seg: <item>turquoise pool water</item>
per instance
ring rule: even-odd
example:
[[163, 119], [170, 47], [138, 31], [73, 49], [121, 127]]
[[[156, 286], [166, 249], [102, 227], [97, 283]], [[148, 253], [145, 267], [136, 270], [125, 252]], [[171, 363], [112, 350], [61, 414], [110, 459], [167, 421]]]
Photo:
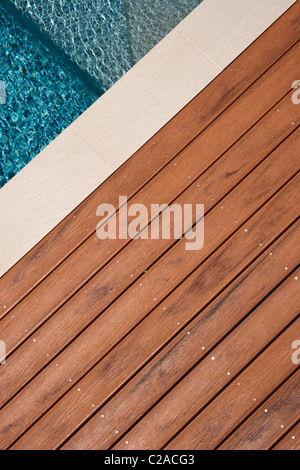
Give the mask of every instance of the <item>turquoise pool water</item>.
[[6, 104], [0, 104], [0, 188], [8, 181], [88, 107], [100, 96], [86, 84], [67, 61], [53, 52], [37, 37], [0, 4], [0, 30], [1, 34], [0, 49], [0, 79], [5, 83], [6, 99]]
[[150, 50], [189, 13], [203, 0], [29, 0], [0, 0], [0, 32], [1, 36], [0, 55], [0, 95], [1, 93], [1, 81], [5, 82], [6, 104], [0, 104], [0, 188], [62, 131]]

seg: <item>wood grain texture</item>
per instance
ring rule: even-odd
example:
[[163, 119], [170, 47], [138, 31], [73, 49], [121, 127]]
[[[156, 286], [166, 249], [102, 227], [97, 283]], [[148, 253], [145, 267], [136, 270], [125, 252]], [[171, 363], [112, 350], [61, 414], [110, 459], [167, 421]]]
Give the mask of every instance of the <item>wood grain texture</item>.
[[294, 1], [286, 0], [266, 0], [262, 2], [259, 0], [226, 0], [226, 2], [221, 2], [218, 0], [211, 0], [202, 4], [202, 8], [197, 8], [184, 20], [175, 28], [179, 31], [217, 64], [223, 68], [225, 67], [253, 41], [253, 28], [258, 36], [278, 18], [277, 11], [283, 12], [283, 9], [291, 6]]
[[[94, 413], [93, 403], [99, 407], [130, 378], [129, 372], [136, 372], [133, 367], [139, 368], [142, 343], [138, 346], [143, 337], [136, 335], [131, 340], [136, 348], [128, 349], [126, 339], [117, 352], [113, 351], [108, 355], [85, 377], [74, 387], [68, 381], [69, 376], [73, 381], [78, 380], [78, 367], [86, 367], [82, 354], [76, 363], [73, 352], [78, 343], [87, 344], [80, 338], [72, 344], [73, 348], [68, 348], [6, 405], [0, 413], [1, 420], [0, 424], [1, 446], [9, 442], [36, 419], [50, 406], [58, 395], [70, 390], [60, 401], [22, 440], [28, 438], [29, 445], [39, 446], [39, 442], [46, 438], [47, 445], [60, 445], [81, 422]], [[237, 232], [207, 264], [207, 269], [200, 268], [175, 291], [171, 298], [158, 307], [166, 323], [171, 323], [175, 333], [181, 330], [177, 312], [185, 312], [187, 298], [194, 304], [200, 295], [204, 306], [216, 293], [216, 287], [221, 290], [227, 285], [225, 274], [230, 278], [239, 274], [242, 269], [240, 263], [250, 263], [253, 258], [262, 251], [258, 241], [264, 233], [264, 243], [268, 245], [279, 235], [278, 230], [282, 226], [284, 213], [290, 222], [291, 214], [288, 210], [288, 204], [294, 211], [299, 181], [293, 180], [287, 188], [284, 196], [281, 192], [267, 204], [253, 217], [253, 221], [248, 221], [249, 233], [245, 234], [244, 228]], [[121, 325], [133, 319], [125, 310], [128, 302], [121, 307], [114, 307], [120, 316], [109, 321], [109, 315], [100, 317], [101, 322], [94, 330], [93, 340], [100, 357], [100, 348], [105, 347], [105, 337], [109, 340], [111, 335], [116, 335], [115, 324], [120, 332]], [[156, 352], [154, 342], [158, 333], [152, 327], [151, 341], [153, 354]], [[163, 325], [153, 321], [160, 331], [164, 331]], [[130, 312], [139, 312], [139, 308], [131, 307]], [[76, 402], [77, 414], [71, 413]], [[36, 343], [31, 344], [38, 346], [40, 342], [36, 335]], [[13, 424], [7, 433], [7, 423]], [[46, 391], [52, 389], [51, 395]], [[66, 377], [66, 369], [70, 375]], [[129, 300], [137, 297], [130, 296]], [[216, 279], [220, 280], [216, 286]], [[54, 426], [53, 432], [49, 430]]]
[[222, 444], [218, 449], [223, 450], [269, 450], [285, 431], [286, 424], [290, 427], [294, 425], [300, 418], [300, 375], [298, 371], [273, 394], [259, 409]]
[[[294, 75], [294, 63], [300, 52], [300, 42], [266, 74], [261, 79], [254, 90], [247, 92], [184, 151], [176, 159], [176, 166], [172, 163], [166, 166], [155, 178], [133, 197], [131, 203], [143, 203], [149, 210], [151, 203], [166, 203], [195, 204], [200, 200], [204, 202], [207, 213], [213, 207], [284, 139], [300, 124], [300, 116], [289, 95], [280, 100], [281, 96], [286, 93]], [[91, 237], [80, 247], [42, 283], [17, 306], [11, 312], [18, 323], [18, 329], [16, 333], [15, 322], [11, 322], [11, 316], [7, 316], [0, 324], [0, 335], [6, 343], [8, 355], [18, 346], [56, 311], [78, 290], [104, 267], [112, 255], [118, 253], [128, 244], [128, 240], [106, 240], [95, 243], [95, 237]], [[114, 282], [114, 287], [106, 297], [106, 305], [134, 281], [157, 259], [172, 245], [171, 240], [161, 244], [151, 244], [152, 249], [148, 254], [148, 259], [144, 254], [144, 242], [129, 248], [139, 260], [132, 268], [133, 277], [126, 275], [121, 284]], [[251, 130], [226, 152], [222, 154], [222, 149], [227, 148], [257, 120], [266, 112], [268, 113]], [[269, 89], [273, 90], [269, 98], [274, 102], [280, 101], [271, 111], [267, 112], [269, 106], [265, 99]], [[229, 133], [221, 133], [228, 119], [231, 124]], [[107, 284], [109, 277], [105, 268], [97, 277], [104, 277]], [[77, 267], [74, 273], [73, 265]], [[245, 113], [244, 109], [251, 110]]]
[[[155, 304], [161, 300], [180, 284], [181, 280], [187, 276], [203, 262], [225, 240], [270, 197], [295, 174], [298, 165], [296, 156], [300, 153], [300, 138], [293, 146], [294, 158], [287, 159], [287, 155], [280, 147], [260, 165], [223, 200], [224, 208], [222, 212], [218, 206], [206, 216], [205, 228], [207, 241], [203, 249], [197, 252], [190, 252], [185, 250], [185, 239], [181, 240], [170, 250], [146, 273], [136, 282], [99, 318], [97, 330], [103, 335], [103, 324], [108, 321], [112, 325], [119, 324], [118, 333], [114, 332], [113, 344], [110, 337], [101, 341], [104, 354], [129, 331], [122, 326], [123, 321], [118, 319], [125, 314], [127, 323], [132, 324], [131, 328], [145, 317]], [[95, 283], [82, 289], [66, 305], [19, 348], [15, 354], [8, 359], [8, 366], [4, 368], [0, 377], [6, 385], [1, 392], [2, 404], [43, 367], [70, 342], [99, 314], [99, 303], [103, 297], [103, 292], [107, 292], [108, 276], [104, 275], [105, 285]], [[95, 330], [95, 323], [89, 329], [84, 335], [84, 344], [92, 344], [86, 338], [90, 335], [94, 342], [99, 340]], [[115, 269], [115, 264], [124, 265], [115, 262], [111, 267], [113, 274], [111, 283], [114, 283]], [[140, 240], [141, 250], [145, 250], [147, 240]], [[232, 216], [234, 208], [238, 216], [238, 224]], [[24, 359], [28, 365], [25, 372], [20, 373], [23, 367]], [[245, 239], [248, 235], [248, 229], [241, 229]], [[179, 273], [177, 267], [179, 261], [183, 265]], [[222, 226], [220, 222], [220, 211], [222, 215]], [[158, 244], [161, 240], [150, 240]], [[125, 253], [126, 259], [133, 257]], [[139, 252], [135, 245], [135, 253]], [[131, 277], [128, 270], [127, 277]], [[96, 351], [99, 356], [99, 347]], [[137, 308], [141, 303], [143, 307]]]
[[[167, 159], [172, 159], [248, 88], [294, 44], [299, 40], [300, 7], [298, 2], [239, 57], [233, 62], [234, 74], [229, 67], [205, 89], [152, 139], [121, 167], [71, 214], [42, 240], [17, 264], [1, 278], [0, 305], [0, 316], [4, 315], [82, 243], [89, 237], [87, 229], [92, 233], [95, 228], [95, 208], [104, 201], [109, 203], [116, 204], [119, 194], [124, 194], [131, 197], [161, 169], [166, 165]], [[155, 138], [156, 145], [152, 145]]]
[[[299, 264], [300, 108], [292, 102], [291, 84], [299, 71], [298, 3], [235, 61], [236, 69], [227, 70], [208, 87], [48, 236], [44, 242], [1, 279], [1, 294], [8, 300], [0, 312], [0, 337], [7, 346], [7, 361], [0, 369], [0, 449], [174, 449], [253, 448], [271, 448], [280, 444], [299, 419], [295, 391], [298, 384], [297, 367], [291, 360], [291, 344], [299, 332]], [[205, 204], [205, 243], [200, 251], [186, 251], [186, 239], [97, 240], [94, 233], [97, 222], [96, 207], [103, 202], [116, 203], [118, 195], [128, 195], [131, 203], [143, 203], [149, 210], [152, 203]], [[266, 402], [272, 411], [267, 422], [260, 413]], [[278, 429], [278, 421], [286, 415], [285, 427]], [[271, 31], [277, 35], [270, 53]], [[125, 219], [121, 217], [118, 223], [125, 228]], [[248, 62], [251, 57], [257, 60], [255, 66]], [[197, 221], [194, 209], [192, 225]]]
[[[116, 395], [82, 428], [65, 444], [64, 449], [102, 449], [110, 447], [118, 438], [113, 431], [117, 428], [120, 436], [131, 426], [151, 407], [194, 366], [208, 354], [212, 349], [238, 322], [242, 321], [261, 298], [268, 295], [271, 289], [276, 287], [285, 274], [283, 264], [287, 263], [293, 270], [293, 266], [286, 257], [286, 249], [292, 241], [292, 237], [299, 237], [299, 228], [294, 227], [280, 238], [271, 248], [275, 256], [270, 258], [269, 252], [265, 253], [252, 265], [209, 306], [190, 323], [144, 368]], [[151, 421], [152, 434], [159, 438], [160, 433], [154, 432], [154, 425]], [[249, 325], [253, 314], [244, 322]], [[221, 375], [224, 382], [230, 379], [225, 375]], [[261, 305], [265, 306], [272, 301], [267, 300]], [[270, 275], [266, 279], [265, 274], [266, 268]], [[107, 417], [104, 422], [101, 418], [102, 414]], [[162, 324], [161, 319], [157, 318], [158, 325]], [[146, 327], [140, 332], [146, 335]], [[257, 284], [262, 289], [257, 293]], [[257, 318], [262, 307], [258, 307]], [[296, 266], [300, 260], [296, 260]], [[259, 340], [263, 340], [263, 334]]]
[[[167, 445], [165, 449], [213, 449], [251, 413], [256, 409], [259, 404], [263, 403], [276, 387], [286, 380], [297, 368], [291, 360], [291, 345], [299, 331], [300, 325], [299, 318], [285, 331], [256, 359], [240, 374], [236, 376], [234, 381], [214, 400], [187, 426]], [[268, 420], [268, 413], [261, 409], [261, 413], [265, 420]]]

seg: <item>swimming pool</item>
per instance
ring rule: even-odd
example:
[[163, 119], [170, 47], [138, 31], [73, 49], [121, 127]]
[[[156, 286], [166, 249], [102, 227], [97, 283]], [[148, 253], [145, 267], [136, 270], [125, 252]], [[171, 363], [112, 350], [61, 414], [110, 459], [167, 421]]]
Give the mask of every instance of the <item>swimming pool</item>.
[[1, 42], [0, 48], [1, 64], [1, 79], [5, 83], [6, 99], [6, 104], [0, 104], [0, 186], [4, 185], [79, 115], [96, 100], [99, 95], [88, 86], [70, 64], [63, 57], [56, 54], [26, 27], [9, 11], [0, 4], [0, 20]]
[[0, 6], [1, 60], [0, 79], [5, 82], [7, 105], [0, 105], [0, 188], [62, 131], [150, 50], [189, 13], [203, 0], [99, 0], [29, 0], [5, 0]]

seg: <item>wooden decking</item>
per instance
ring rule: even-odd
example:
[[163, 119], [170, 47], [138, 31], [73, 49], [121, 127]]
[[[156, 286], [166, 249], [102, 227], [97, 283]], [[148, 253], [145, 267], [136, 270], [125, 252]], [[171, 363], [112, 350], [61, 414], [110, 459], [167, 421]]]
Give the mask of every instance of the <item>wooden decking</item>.
[[[300, 5], [298, 1], [200, 94], [1, 279], [0, 296], [0, 340], [6, 343], [7, 363], [0, 366], [0, 448], [8, 449], [300, 449], [300, 386], [299, 366], [292, 361], [292, 343], [300, 338], [299, 254], [300, 238], [299, 208], [300, 106], [292, 102], [291, 84], [300, 77]], [[97, 223], [96, 208], [103, 203], [118, 205], [119, 195], [127, 195], [130, 203], [157, 204], [170, 203], [205, 204], [205, 244], [200, 251], [185, 251], [185, 240], [99, 240], [95, 233]]]

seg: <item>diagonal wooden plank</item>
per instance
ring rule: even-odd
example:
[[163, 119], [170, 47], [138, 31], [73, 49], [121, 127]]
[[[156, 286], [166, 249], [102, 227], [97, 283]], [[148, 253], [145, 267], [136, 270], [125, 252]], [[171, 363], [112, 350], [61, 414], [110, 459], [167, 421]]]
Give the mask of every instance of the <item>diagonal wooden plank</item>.
[[[185, 239], [181, 240], [156, 263], [150, 271], [143, 276], [143, 282], [138, 281], [106, 311], [106, 316], [100, 316], [98, 323], [100, 333], [104, 321], [114, 324], [114, 315], [123, 315], [134, 326], [136, 322], [141, 321], [148, 312], [187, 276], [228, 237], [288, 180], [293, 176], [299, 166], [296, 158], [290, 158], [287, 162], [287, 155], [297, 155], [299, 151], [300, 141], [294, 132], [292, 139], [294, 149], [290, 151], [290, 141], [286, 142], [287, 147], [285, 152], [280, 147], [260, 165], [239, 185], [223, 200], [224, 209], [220, 211], [220, 206], [216, 208], [206, 216], [205, 228], [207, 241], [202, 250], [195, 252], [185, 251]], [[100, 297], [104, 297], [102, 287], [92, 285], [72, 298], [69, 303], [39, 329], [35, 332], [34, 336], [28, 339], [7, 362], [7, 366], [0, 371], [0, 380], [7, 385], [0, 391], [1, 405], [22, 386], [29, 380], [63, 348], [79, 334], [83, 327], [87, 324], [87, 320], [99, 312], [99, 303], [94, 302]], [[101, 345], [105, 353], [109, 348], [126, 334], [126, 330], [120, 326], [119, 331], [113, 333], [113, 338], [107, 337]], [[95, 325], [90, 326], [91, 336], [95, 339]], [[238, 221], [233, 218], [233, 211], [239, 212]], [[115, 282], [115, 267], [112, 265], [113, 273], [112, 282]], [[20, 374], [23, 364], [27, 364], [26, 371]], [[179, 262], [183, 265], [179, 273], [177, 268]], [[222, 213], [222, 226], [219, 220]], [[143, 309], [138, 306], [142, 301]], [[142, 250], [147, 248], [143, 243]], [[161, 240], [153, 240], [159, 244]], [[235, 205], [239, 200], [239, 206]]]
[[[125, 194], [132, 195], [166, 164], [166, 155], [172, 158], [192, 140], [249, 87], [263, 73], [291, 47], [299, 38], [299, 23], [300, 9], [298, 2], [238, 58], [233, 63], [235, 73], [231, 72], [232, 67], [227, 69], [209, 86], [156, 135], [154, 146], [152, 139], [143, 147], [110, 178], [85, 201], [1, 279], [0, 316], [4, 315], [83, 242], [89, 237], [87, 229], [91, 232], [94, 228], [94, 207], [104, 201], [116, 204], [119, 194]], [[107, 194], [112, 195], [107, 201]]]
[[[245, 317], [244, 324], [249, 326], [249, 330], [252, 334], [251, 322], [259, 321], [262, 314], [261, 309], [266, 309], [268, 305], [272, 304], [272, 298], [268, 298], [248, 317], [249, 313], [262, 298], [270, 293], [270, 289], [274, 289], [281, 280], [286, 272], [293, 269], [292, 262], [294, 255], [289, 247], [296, 245], [300, 234], [299, 228], [293, 227], [286, 233], [270, 248], [274, 256], [269, 257], [269, 252], [265, 253], [252, 265], [209, 306], [190, 323], [143, 369], [118, 393], [84, 426], [62, 447], [67, 450], [91, 449], [107, 449], [137, 422], [139, 418], [158, 402], [189, 370], [208, 354], [215, 355], [211, 350], [231, 329]], [[262, 331], [254, 341], [253, 345], [259, 341], [270, 341], [270, 336], [266, 337], [273, 328], [282, 327], [277, 322], [275, 327], [272, 320], [267, 329]], [[222, 378], [224, 386], [231, 378], [222, 373], [218, 381], [212, 381], [209, 387], [209, 393], [213, 394], [218, 387]], [[151, 436], [162, 439], [161, 431], [151, 419], [151, 412], [148, 419]], [[169, 413], [165, 420], [161, 415], [159, 424], [164, 426], [173, 416]], [[295, 288], [293, 281], [286, 281], [280, 289], [291, 285], [294, 292]], [[234, 358], [237, 362], [246, 360], [244, 355]], [[137, 427], [147, 429], [144, 420]], [[138, 336], [147, 335], [146, 328]], [[143, 352], [143, 348], [138, 343], [137, 347]], [[285, 270], [285, 264], [289, 264], [289, 269]], [[161, 325], [161, 319], [157, 317], [157, 322]], [[223, 349], [226, 342], [228, 338], [223, 341]], [[275, 293], [277, 298], [281, 290]], [[114, 435], [117, 428], [119, 435]], [[107, 419], [100, 418], [103, 414]], [[266, 270], [270, 276], [265, 276]], [[300, 262], [296, 259], [296, 265]], [[271, 317], [274, 312], [270, 311]], [[238, 326], [237, 331], [242, 329]]]
[[[232, 138], [237, 139], [241, 132], [245, 131], [257, 116], [257, 113], [264, 113], [269, 106], [265, 99], [269, 89], [275, 89], [272, 99], [278, 98], [277, 93], [285, 93], [294, 74], [295, 59], [299, 53], [300, 42], [287, 55], [285, 60], [281, 60], [268, 76], [264, 76], [256, 86], [255, 92], [252, 90], [240, 99], [241, 104], [230, 108], [213, 126], [198, 139], [176, 160], [176, 165], [167, 166], [155, 179], [134, 197], [132, 202], [145, 204], [149, 208], [152, 203], [172, 202], [181, 191], [186, 190], [175, 202], [195, 204], [199, 201], [203, 201], [207, 211], [271, 151], [299, 125], [300, 117], [297, 109], [293, 104], [289, 95], [284, 99], [270, 112], [246, 136], [219, 159], [214, 166], [208, 169], [205, 175], [197, 179], [211, 162], [219, 158], [223, 148], [229, 146]], [[30, 294], [5, 318], [0, 323], [0, 334], [6, 342], [9, 354], [62, 305], [100, 269], [111, 255], [116, 253], [127, 244], [128, 240], [114, 240], [96, 241], [93, 236], [85, 243]], [[155, 258], [159, 257], [172, 243], [165, 241], [161, 249], [157, 243], [157, 251], [152, 254], [151, 261], [143, 262], [138, 270], [138, 263], [131, 279], [127, 277], [123, 289], [144, 272]], [[220, 134], [228, 119], [231, 123], [231, 131], [224, 139], [214, 138]], [[106, 299], [108, 305], [111, 296], [120, 294], [122, 288], [115, 282]], [[252, 109], [252, 103], [254, 112], [244, 113], [244, 109]], [[17, 332], [15, 326], [16, 320], [12, 322], [12, 315], [18, 322]], [[131, 247], [132, 250], [138, 252], [139, 247]], [[291, 76], [286, 82], [288, 70]], [[251, 151], [251, 159], [246, 157]], [[136, 254], [142, 263], [143, 258]], [[242, 122], [241, 115], [246, 115]], [[142, 246], [140, 253], [145, 250]], [[278, 90], [278, 83], [282, 84]], [[217, 144], [210, 145], [210, 141]], [[195, 180], [190, 187], [190, 182]], [[98, 277], [103, 277], [101, 272]]]
[[[131, 202], [142, 202], [137, 198], [143, 195], [143, 202], [152, 203], [154, 197], [185, 203], [198, 203], [200, 194], [208, 208], [206, 215], [206, 243], [201, 253], [186, 253], [184, 241], [116, 244], [112, 250], [97, 250], [92, 228], [87, 227], [80, 233], [72, 230], [84, 223], [74, 214], [68, 228], [61, 224], [59, 233], [68, 240], [63, 249], [55, 239], [50, 263], [44, 258], [34, 261], [39, 265], [32, 276], [33, 283], [25, 293], [16, 293], [17, 303], [25, 296], [15, 309], [9, 304], [0, 313], [9, 344], [7, 365], [0, 369], [0, 378], [5, 380], [5, 390], [1, 390], [4, 406], [0, 413], [1, 446], [8, 447], [17, 439], [16, 448], [45, 448], [58, 448], [79, 428], [84, 433], [94, 418], [85, 426], [81, 426], [91, 417], [102, 419], [103, 408], [119, 404], [117, 400], [133, 388], [133, 398], [139, 397], [133, 384], [162, 353], [162, 349], [184, 335], [184, 345], [191, 343], [191, 331], [181, 332], [217, 296], [243, 272], [272, 243], [283, 234], [291, 234], [298, 216], [297, 191], [299, 184], [299, 112], [289, 94], [269, 112], [288, 87], [284, 82], [292, 79], [296, 71], [298, 44], [279, 57], [270, 70], [257, 74], [262, 77], [250, 87], [247, 78], [234, 99], [235, 90], [229, 92], [229, 104], [221, 101], [219, 110], [215, 105], [213, 118], [206, 113], [207, 124], [199, 129], [191, 141], [182, 139], [169, 164], [166, 155], [159, 155], [160, 166], [152, 167], [150, 176], [143, 175], [141, 162], [136, 164], [141, 178], [134, 189], [133, 180], [129, 181]], [[188, 372], [204, 355], [201, 349], [200, 357], [182, 365], [181, 374], [157, 395], [147, 393], [148, 404], [123, 425], [121, 433], [126, 432], [164, 393], [168, 393], [153, 409], [164, 405], [167, 399], [186, 385], [198, 366]], [[285, 328], [289, 319], [278, 314], [262, 335], [249, 342], [250, 332], [258, 326], [244, 330], [240, 342], [245, 341], [247, 359], [241, 354], [240, 361], [251, 361], [249, 348], [253, 348], [253, 358], [276, 334], [276, 328]], [[210, 403], [203, 411], [195, 399], [195, 413], [189, 418], [180, 414], [175, 431], [166, 439], [181, 439], [207, 410], [214, 411]], [[247, 423], [250, 412], [242, 405], [239, 417], [231, 416], [219, 436], [217, 447], [243, 423]], [[278, 295], [274, 310], [286, 312], [289, 305], [297, 299], [281, 292], [288, 278], [262, 304]], [[224, 321], [224, 329], [218, 340], [224, 345], [232, 335], [223, 338], [246, 314], [248, 323], [260, 307], [250, 314], [239, 312], [241, 318]], [[259, 303], [270, 292], [262, 290], [253, 293], [253, 302]], [[91, 204], [97, 189], [85, 206], [86, 222], [91, 222]], [[149, 143], [148, 152], [159, 147], [163, 142], [158, 136]], [[285, 278], [297, 262], [293, 258], [279, 278]], [[121, 430], [107, 427], [112, 433], [110, 446], [118, 439]], [[196, 382], [191, 380], [191, 387], [186, 389], [189, 397], [198, 391]], [[76, 267], [76, 256], [79, 263], [79, 273], [67, 282]], [[151, 410], [129, 433], [134, 432], [151, 414]], [[262, 401], [282, 383], [284, 379], [278, 384], [274, 383]], [[115, 419], [122, 419], [118, 407], [113, 409]], [[147, 375], [141, 378], [143, 392], [147, 385]], [[231, 384], [211, 402], [216, 404]], [[172, 407], [165, 406], [166, 417], [172, 416]], [[199, 415], [181, 432], [182, 427], [200, 411]], [[224, 360], [231, 355], [231, 348], [225, 348]], [[290, 245], [287, 249], [291, 258], [296, 249]], [[140, 434], [149, 434], [151, 423]], [[269, 92], [273, 102], [264, 103]], [[272, 251], [263, 258], [274, 259]], [[45, 303], [39, 316], [38, 310], [45, 298]], [[71, 237], [79, 242], [71, 247]], [[206, 348], [216, 346], [211, 339]], [[199, 153], [204, 147], [206, 152], [199, 159]], [[18, 286], [23, 289], [22, 273]], [[237, 70], [233, 67], [229, 73], [236, 75]], [[261, 317], [266, 321], [266, 312], [262, 311]], [[171, 126], [169, 136], [177, 130]], [[219, 383], [215, 395], [223, 388]], [[176, 347], [172, 352], [176, 362]], [[300, 29], [293, 22], [292, 29]], [[229, 381], [234, 374], [224, 377]], [[76, 413], [71, 412], [76, 402]], [[31, 289], [45, 279], [35, 290]], [[267, 88], [273, 83], [272, 92]], [[157, 367], [164, 367], [161, 360]], [[38, 251], [42, 257], [44, 248]], [[18, 331], [14, 337], [13, 327]], [[186, 377], [175, 385], [187, 373]]]
[[[292, 426], [300, 419], [300, 375], [298, 371], [286, 382], [253, 414], [249, 417], [247, 421], [238, 428], [218, 449], [223, 450], [269, 450], [285, 432], [284, 430], [286, 426]], [[265, 410], [267, 410], [267, 420]]]
[[[131, 427], [198, 362], [237, 324], [284, 279], [287, 272], [291, 272], [299, 264], [300, 254], [296, 257], [290, 247], [299, 245], [300, 230], [299, 221], [264, 253], [203, 311], [190, 323], [124, 387], [105, 405], [62, 447], [67, 450], [76, 449], [107, 449]], [[170, 322], [166, 323], [161, 312], [156, 315], [154, 311], [152, 321], [162, 327], [156, 329], [145, 320], [140, 326], [140, 333], [133, 332], [134, 338], [142, 338], [146, 346], [140, 341], [131, 344], [131, 349], [140, 351], [139, 355], [140, 363], [151, 357], [153, 346], [149, 341], [152, 336], [158, 339], [156, 344], [164, 344], [164, 336], [160, 331], [170, 330]], [[188, 304], [191, 314], [197, 311], [198, 303]], [[186, 324], [182, 314], [180, 318], [182, 325]], [[155, 427], [151, 422], [152, 435]], [[223, 379], [228, 381], [229, 377], [223, 375]], [[270, 250], [274, 256], [269, 256]], [[118, 436], [114, 433], [118, 429]], [[269, 276], [264, 276], [267, 271]], [[130, 343], [126, 348], [130, 349]], [[106, 417], [104, 421], [102, 415]]]
[[[254, 128], [235, 146], [221, 158], [218, 162], [199, 178], [173, 202], [183, 205], [188, 203], [194, 206], [200, 201], [204, 203], [207, 212], [211, 209], [238, 183], [258, 164], [285, 138], [292, 132], [295, 126], [300, 124], [300, 115], [288, 96], [280, 104], [280, 114], [275, 109], [261, 121], [261, 125]], [[0, 321], [0, 335], [7, 344], [8, 355], [27, 338], [56, 311], [60, 304], [59, 297], [66, 300], [75, 288], [78, 278], [74, 271], [76, 265], [76, 273], [86, 269], [92, 259], [95, 266], [99, 260], [98, 256], [106, 256], [108, 247], [112, 252], [114, 245], [125, 241], [114, 240], [96, 241], [93, 237], [92, 245], [76, 251], [69, 259], [30, 294], [8, 315]], [[102, 282], [104, 290], [106, 285], [111, 286], [99, 303], [98, 307], [104, 308], [135, 280], [157, 259], [170, 247], [174, 244], [174, 240], [152, 241], [147, 242], [149, 249], [145, 251], [146, 240], [138, 240], [126, 247], [126, 251], [119, 253], [119, 266], [115, 267], [115, 260], [97, 275], [86, 288], [93, 289], [95, 285], [99, 290]], [[132, 275], [124, 271], [122, 260], [126, 258], [126, 264]], [[292, 145], [297, 136], [292, 136], [291, 143], [284, 143], [282, 149]], [[64, 299], [64, 291], [68, 297]], [[69, 285], [73, 287], [68, 291]], [[251, 152], [251, 158], [247, 157]]]
[[[248, 416], [283, 382], [298, 368], [291, 360], [291, 345], [299, 330], [300, 322], [299, 318], [284, 332], [254, 361], [214, 400], [164, 448], [168, 450], [177, 449], [213, 449]], [[268, 418], [267, 408], [264, 416], [266, 421]]]
[[[199, 309], [203, 307], [252, 261], [263, 250], [259, 242], [263, 237], [265, 247], [277, 238], [298, 215], [296, 204], [299, 178], [295, 178], [247, 222], [248, 232], [246, 233], [243, 227], [223, 245], [207, 263], [205, 270], [202, 266], [196, 271], [167, 299], [157, 309], [163, 310], [166, 323], [172, 318], [173, 334], [181, 330], [175, 312], [184, 312], [187, 307], [186, 297], [193, 304], [201, 293], [202, 306], [198, 304]], [[113, 350], [84, 378], [74, 386], [62, 399], [33, 429], [34, 440], [31, 433], [26, 433], [31, 446], [34, 441], [37, 448], [46, 437], [47, 445], [54, 447], [61, 444], [80, 424], [90, 416], [137, 371], [132, 369], [133, 358], [125, 346], [125, 350], [118, 348], [118, 357]], [[71, 386], [66, 376], [66, 369], [70, 373], [78, 374], [78, 366], [86, 367], [88, 358], [81, 355], [76, 362], [70, 346], [12, 400], [0, 412], [0, 425], [1, 445], [5, 446], [28, 428], [52, 404], [56, 397], [66, 392]], [[117, 306], [118, 318], [110, 319], [102, 316], [103, 324], [98, 324], [91, 339], [95, 341], [95, 348], [101, 349], [101, 335], [107, 338], [116, 331], [115, 324], [120, 329], [121, 322], [128, 321], [127, 316]], [[77, 407], [77, 414], [71, 413], [75, 402]], [[80, 339], [83, 348], [86, 343], [83, 335]], [[151, 338], [156, 338], [154, 330]], [[53, 425], [55, 432], [49, 431]], [[161, 330], [163, 325], [156, 325]], [[51, 396], [46, 392], [52, 390]], [[71, 361], [67, 359], [70, 353]], [[73, 375], [69, 376], [75, 382]], [[95, 410], [91, 404], [96, 404]], [[74, 341], [73, 346], [78, 346]], [[9, 422], [9, 430], [6, 429]], [[189, 317], [184, 320], [189, 321]]]
[[[130, 431], [122, 439], [114, 448], [145, 449], [158, 449], [162, 447], [202, 409], [226, 386], [231, 383], [246, 366], [297, 317], [300, 306], [300, 298], [296, 296], [297, 286], [292, 274], [285, 282], [281, 285], [245, 320], [234, 330], [213, 350]], [[140, 432], [143, 429], [151, 429], [151, 433]], [[211, 423], [207, 422], [205, 427], [209, 428]], [[293, 297], [289, 294], [293, 292]]]

